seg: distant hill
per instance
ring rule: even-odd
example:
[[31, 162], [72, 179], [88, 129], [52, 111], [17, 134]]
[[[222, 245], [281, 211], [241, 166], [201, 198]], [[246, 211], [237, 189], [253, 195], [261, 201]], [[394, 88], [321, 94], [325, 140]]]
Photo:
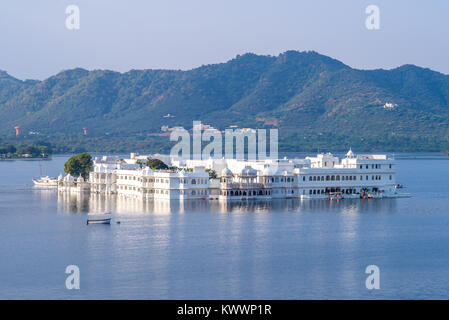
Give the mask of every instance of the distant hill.
[[[88, 71], [80, 68], [64, 71], [43, 81], [22, 81], [9, 76], [6, 72], [0, 71], [0, 133], [5, 141], [14, 140], [14, 126], [20, 126], [24, 135], [18, 139], [44, 139], [62, 147], [89, 149], [93, 151], [128, 151], [134, 149], [168, 149], [168, 138], [159, 136], [162, 125], [191, 127], [194, 119], [221, 129], [234, 125], [257, 128], [279, 128], [280, 147], [285, 151], [334, 150], [345, 150], [349, 145], [360, 150], [411, 151], [440, 151], [449, 149], [449, 76], [412, 65], [406, 65], [390, 70], [357, 70], [329, 57], [313, 52], [288, 51], [276, 57], [251, 54], [240, 55], [225, 63], [204, 66], [188, 71], [166, 70], [134, 70], [124, 73], [102, 70]], [[82, 127], [88, 128], [88, 136], [82, 136]], [[30, 130], [41, 134], [29, 136]]]

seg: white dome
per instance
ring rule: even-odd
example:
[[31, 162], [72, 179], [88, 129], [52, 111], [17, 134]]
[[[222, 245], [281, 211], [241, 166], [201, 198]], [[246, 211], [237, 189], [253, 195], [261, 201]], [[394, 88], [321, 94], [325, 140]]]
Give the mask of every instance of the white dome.
[[221, 175], [224, 176], [232, 176], [232, 172], [229, 168], [225, 168], [221, 171]]
[[275, 175], [278, 171], [278, 169], [279, 169], [277, 165], [271, 165], [266, 167], [265, 167], [263, 171], [263, 175], [267, 176], [271, 176]]
[[263, 173], [264, 176], [267, 176], [272, 175], [272, 172], [269, 167], [265, 167], [267, 168], [264, 168]]
[[346, 157], [349, 158], [353, 158], [354, 156], [354, 154], [351, 149], [347, 152]]
[[250, 166], [246, 166], [243, 170], [242, 168], [241, 174], [244, 175], [257, 175], [257, 171], [251, 167]]

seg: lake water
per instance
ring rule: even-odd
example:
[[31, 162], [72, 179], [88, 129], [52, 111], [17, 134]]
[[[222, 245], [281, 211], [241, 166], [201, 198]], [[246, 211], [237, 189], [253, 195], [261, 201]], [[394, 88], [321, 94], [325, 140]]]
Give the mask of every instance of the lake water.
[[[31, 178], [39, 175], [39, 161], [0, 161], [0, 299], [107, 299], [355, 299], [448, 299], [449, 293], [449, 156], [410, 156], [397, 160], [397, 181], [407, 186], [403, 191], [411, 194], [412, 198], [356, 200], [346, 199], [337, 203], [324, 200], [256, 202], [239, 202], [226, 205], [211, 201], [159, 202], [126, 201], [96, 196], [60, 196], [56, 191], [38, 190], [31, 187]], [[87, 213], [110, 210], [118, 224], [86, 226]], [[80, 269], [80, 290], [68, 290], [65, 285], [67, 265], [77, 265]], [[380, 290], [367, 290], [365, 268], [369, 265], [377, 265], [380, 270]], [[46, 174], [58, 176], [67, 157], [59, 156], [42, 163]]]

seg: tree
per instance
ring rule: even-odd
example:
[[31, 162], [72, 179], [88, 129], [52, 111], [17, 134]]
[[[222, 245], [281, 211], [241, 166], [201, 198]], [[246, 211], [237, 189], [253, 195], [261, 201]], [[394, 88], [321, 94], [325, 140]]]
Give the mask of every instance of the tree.
[[40, 152], [42, 157], [47, 157], [47, 156], [52, 154], [52, 151], [51, 147], [44, 145], [38, 145], [37, 148], [38, 148]]
[[17, 150], [17, 154], [19, 155], [23, 155], [28, 154], [32, 156], [33, 157], [37, 157], [41, 156], [41, 152], [40, 149], [34, 146], [25, 146]]
[[217, 179], [217, 174], [215, 170], [211, 169], [207, 168], [209, 169], [205, 169], [207, 170], [205, 171], [209, 173], [209, 179]]
[[90, 172], [93, 166], [93, 162], [90, 154], [86, 152], [71, 157], [65, 164], [64, 167], [64, 171], [67, 173], [71, 174], [73, 176], [77, 177], [80, 175], [85, 179], [87, 179]]
[[141, 169], [142, 168], [144, 164], [143, 160], [139, 159], [137, 159], [136, 161], [136, 165], [137, 163]]
[[8, 153], [13, 154], [17, 151], [16, 147], [13, 146], [15, 145], [8, 144], [6, 147], [7, 154]]
[[154, 170], [167, 170], [169, 167], [162, 161], [158, 159], [154, 158], [148, 158], [145, 164], [147, 166]]

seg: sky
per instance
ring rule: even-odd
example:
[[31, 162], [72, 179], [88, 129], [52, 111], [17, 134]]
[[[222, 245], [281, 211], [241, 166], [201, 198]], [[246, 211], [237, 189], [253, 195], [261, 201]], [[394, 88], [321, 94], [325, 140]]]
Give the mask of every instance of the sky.
[[[107, 69], [123, 72], [133, 69], [189, 69], [207, 64], [225, 62], [240, 54], [250, 52], [258, 54], [277, 55], [287, 50], [313, 50], [337, 59], [352, 67], [361, 69], [394, 68], [404, 64], [413, 64], [449, 74], [449, 0], [422, 1], [418, 0], [338, 0], [171, 0], [1, 0], [0, 5], [0, 69], [19, 79], [44, 79], [63, 70], [80, 67], [90, 70]], [[364, 23], [368, 16], [364, 11], [368, 5], [376, 5], [379, 9], [379, 29], [369, 31]], [[71, 4], [79, 7], [79, 30], [71, 30], [66, 27], [66, 8]]]

